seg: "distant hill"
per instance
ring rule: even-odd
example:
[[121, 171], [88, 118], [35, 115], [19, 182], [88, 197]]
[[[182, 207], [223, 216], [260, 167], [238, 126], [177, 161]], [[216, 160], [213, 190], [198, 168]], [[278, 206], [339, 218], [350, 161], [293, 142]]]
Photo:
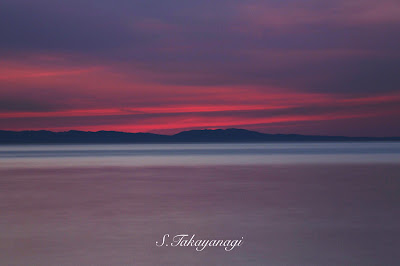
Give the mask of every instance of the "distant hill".
[[305, 142], [328, 141], [400, 141], [400, 137], [388, 137], [384, 138], [366, 137], [323, 136], [302, 135], [292, 134], [268, 134], [242, 129], [230, 128], [232, 129], [200, 130], [196, 130], [184, 131], [174, 135], [164, 135], [148, 133], [130, 133], [111, 131], [101, 131], [95, 132], [77, 131], [73, 130], [65, 132], [55, 132], [42, 130], [38, 131], [0, 131], [0, 144], [36, 144], [59, 143], [190, 143], [229, 142]]

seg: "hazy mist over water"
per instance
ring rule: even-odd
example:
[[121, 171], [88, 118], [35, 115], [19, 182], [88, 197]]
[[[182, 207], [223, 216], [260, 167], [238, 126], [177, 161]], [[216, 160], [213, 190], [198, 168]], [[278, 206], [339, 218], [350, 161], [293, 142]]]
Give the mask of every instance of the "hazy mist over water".
[[[264, 144], [153, 144], [131, 145], [16, 145], [0, 146], [0, 265], [398, 265], [400, 261], [400, 211], [400, 143], [290, 143]], [[154, 244], [166, 233], [171, 235], [184, 234], [195, 234], [198, 239], [244, 239], [242, 246], [228, 252], [221, 247], [208, 247], [200, 253], [192, 247], [158, 247]]]
[[99, 166], [159, 166], [238, 165], [309, 163], [371, 163], [375, 162], [394, 163], [400, 162], [400, 143], [396, 142], [358, 143], [339, 143], [280, 143], [276, 144], [268, 143], [238, 144], [142, 144], [84, 145], [8, 145], [0, 146], [0, 168], [43, 167], [73, 167], [80, 166], [84, 167]]

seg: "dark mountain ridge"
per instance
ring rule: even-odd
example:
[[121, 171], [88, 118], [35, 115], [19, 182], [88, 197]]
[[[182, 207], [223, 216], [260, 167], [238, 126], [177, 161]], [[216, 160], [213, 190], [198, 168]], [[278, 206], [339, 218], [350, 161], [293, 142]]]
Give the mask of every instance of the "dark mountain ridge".
[[8, 131], [0, 130], [0, 144], [27, 144], [74, 143], [168, 143], [192, 143], [227, 142], [304, 142], [327, 141], [400, 141], [400, 137], [356, 137], [334, 136], [303, 135], [293, 134], [267, 134], [243, 129], [229, 128], [231, 129], [201, 130], [196, 130], [184, 131], [174, 135], [164, 135], [149, 133], [131, 133], [112, 131], [99, 131], [95, 132], [74, 130], [63, 132], [55, 132], [43, 130], [37, 131]]

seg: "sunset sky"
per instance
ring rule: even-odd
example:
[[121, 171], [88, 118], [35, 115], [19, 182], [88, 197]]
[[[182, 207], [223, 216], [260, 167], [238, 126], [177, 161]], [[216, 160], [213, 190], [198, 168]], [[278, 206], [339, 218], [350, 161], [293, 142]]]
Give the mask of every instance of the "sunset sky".
[[200, 1], [178, 0], [98, 0], [94, 1], [78, 0], [0, 0], [0, 130], [111, 130], [131, 132], [150, 132], [170, 134], [189, 129], [220, 128], [243, 128], [262, 132], [359, 136], [400, 136], [400, 0], [394, 0], [249, 0], [204, 0]]

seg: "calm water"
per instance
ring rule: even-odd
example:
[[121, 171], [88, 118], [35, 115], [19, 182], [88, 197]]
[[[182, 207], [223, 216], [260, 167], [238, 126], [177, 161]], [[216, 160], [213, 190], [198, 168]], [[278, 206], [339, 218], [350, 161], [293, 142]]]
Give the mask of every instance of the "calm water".
[[[50, 145], [0, 146], [0, 265], [400, 265], [400, 143], [291, 143], [287, 144], [192, 144], [138, 145]], [[154, 244], [166, 233], [171, 235], [184, 234], [196, 234], [197, 239], [244, 239], [242, 246], [228, 252], [221, 247], [208, 247], [200, 253], [192, 247], [158, 247]]]

